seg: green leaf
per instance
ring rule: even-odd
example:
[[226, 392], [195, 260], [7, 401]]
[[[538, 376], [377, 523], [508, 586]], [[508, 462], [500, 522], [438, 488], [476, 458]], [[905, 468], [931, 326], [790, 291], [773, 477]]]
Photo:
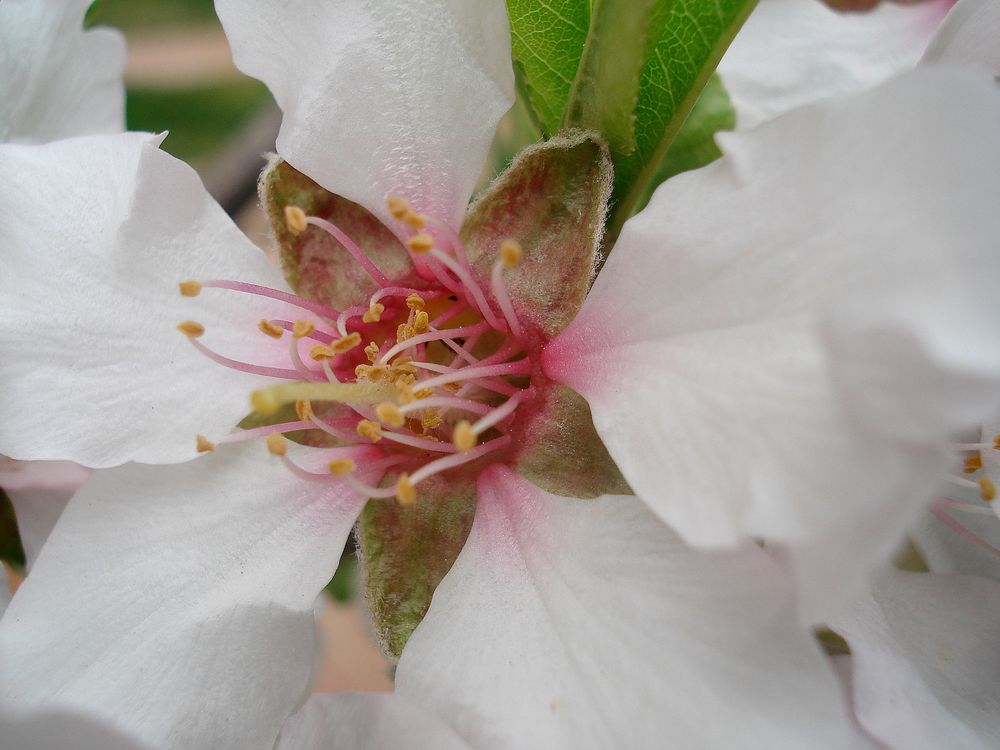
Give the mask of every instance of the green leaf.
[[465, 543], [474, 518], [476, 498], [474, 475], [444, 478], [434, 477], [421, 483], [417, 503], [405, 508], [393, 500], [369, 500], [359, 519], [356, 533], [359, 556], [363, 565], [365, 589], [370, 612], [382, 647], [387, 656], [398, 659], [409, 637], [425, 615], [436, 587], [451, 567]]
[[718, 76], [713, 75], [681, 130], [667, 152], [654, 177], [648, 184], [645, 191], [636, 204], [636, 211], [642, 210], [648, 202], [655, 188], [667, 179], [677, 174], [707, 165], [722, 155], [714, 137], [717, 132], [735, 129], [736, 123], [736, 112], [722, 83]]
[[663, 158], [684, 124], [726, 49], [756, 4], [756, 0], [672, 0], [663, 31], [641, 73], [638, 101], [635, 112], [635, 151], [616, 163], [615, 207], [609, 226], [607, 242], [613, 242], [626, 219], [632, 215], [654, 181]]
[[490, 289], [489, 277], [501, 243], [508, 238], [519, 242], [524, 252], [521, 264], [506, 272], [505, 284], [520, 318], [549, 338], [557, 334], [576, 316], [593, 278], [612, 179], [611, 163], [603, 146], [585, 133], [569, 132], [524, 150], [504, 173], [470, 206], [460, 232], [473, 270], [485, 288]]
[[511, 30], [512, 53], [518, 72], [518, 79], [525, 89], [543, 135], [550, 136], [559, 129], [585, 44], [590, 24], [590, 0], [506, 0]]
[[635, 111], [640, 91], [640, 76], [647, 58], [667, 19], [671, 0], [593, 0], [589, 32], [566, 108], [564, 123], [569, 127], [578, 127], [595, 131], [605, 138], [613, 156], [628, 155], [635, 150]]

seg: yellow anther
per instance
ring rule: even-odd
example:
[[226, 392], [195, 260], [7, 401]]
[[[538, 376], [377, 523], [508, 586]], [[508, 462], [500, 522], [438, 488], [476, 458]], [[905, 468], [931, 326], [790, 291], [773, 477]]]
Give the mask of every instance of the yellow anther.
[[185, 321], [177, 325], [177, 329], [190, 338], [197, 338], [204, 334], [205, 330], [204, 326], [194, 321]]
[[443, 419], [439, 415], [438, 411], [434, 409], [428, 409], [423, 412], [421, 419], [421, 425], [424, 431], [432, 430], [439, 426], [443, 423]]
[[299, 319], [293, 324], [292, 333], [293, 338], [300, 339], [307, 336], [315, 330], [315, 326], [310, 320]]
[[405, 301], [407, 306], [410, 310], [423, 310], [425, 307], [425, 300], [419, 295], [414, 293], [407, 296]]
[[425, 228], [427, 221], [427, 217], [411, 210], [411, 211], [402, 218], [402, 221], [414, 229], [421, 230]]
[[416, 492], [415, 487], [410, 480], [408, 474], [404, 473], [400, 475], [395, 484], [396, 496], [399, 503], [404, 506], [409, 506], [413, 505], [416, 499]]
[[983, 468], [981, 457], [978, 453], [971, 455], [965, 457], [963, 471], [969, 474], [974, 473]]
[[412, 338], [415, 334], [413, 327], [406, 323], [402, 323], [397, 327], [396, 338], [398, 344], [410, 338]]
[[179, 289], [182, 296], [189, 297], [197, 297], [202, 288], [202, 284], [195, 280], [188, 280], [179, 283]]
[[328, 463], [328, 468], [331, 474], [337, 477], [341, 477], [353, 471], [357, 467], [354, 461], [348, 458], [334, 459]]
[[509, 239], [502, 242], [500, 246], [500, 258], [505, 269], [512, 269], [519, 265], [522, 259], [523, 254], [520, 244], [513, 240]]
[[278, 432], [273, 432], [267, 436], [266, 441], [267, 448], [271, 454], [278, 456], [284, 456], [287, 452], [287, 444], [288, 442], [284, 435]]
[[361, 337], [359, 333], [354, 332], [330, 344], [334, 353], [341, 354], [347, 352], [361, 344]]
[[455, 446], [459, 451], [464, 452], [470, 450], [476, 445], [477, 437], [473, 432], [471, 424], [467, 420], [462, 420], [455, 425], [453, 432], [452, 439]]
[[397, 357], [391, 364], [393, 371], [398, 375], [406, 373], [416, 373], [417, 369], [416, 366], [412, 364], [412, 357]]
[[370, 363], [374, 364], [377, 360], [379, 352], [379, 346], [373, 341], [365, 347], [364, 351]]
[[416, 398], [409, 383], [408, 383], [401, 379], [400, 380], [396, 380], [394, 384], [399, 392], [398, 401], [402, 404], [412, 403]]
[[429, 389], [422, 389], [414, 393], [417, 399], [423, 399], [433, 395], [433, 390]]
[[285, 330], [266, 319], [262, 319], [258, 324], [258, 329], [263, 333], [275, 339], [281, 339]]
[[312, 407], [311, 401], [307, 400], [297, 400], [295, 403], [295, 410], [300, 421], [310, 421], [314, 414]]
[[426, 311], [421, 310], [415, 313], [412, 326], [414, 333], [419, 334], [427, 332], [429, 329], [429, 317]]
[[386, 205], [391, 215], [398, 220], [402, 220], [406, 218], [408, 214], [412, 213], [412, 209], [409, 203], [406, 199], [399, 197], [389, 197], [386, 201]]
[[332, 347], [322, 344], [316, 344], [310, 349], [309, 356], [316, 361], [320, 361], [326, 359], [332, 359], [336, 353]]
[[384, 305], [380, 303], [373, 303], [365, 313], [362, 318], [364, 323], [372, 323], [381, 321], [381, 316], [385, 309]]
[[307, 217], [304, 211], [296, 206], [290, 205], [285, 207], [284, 211], [286, 226], [293, 235], [298, 235], [307, 228]]
[[992, 480], [988, 478], [984, 478], [977, 481], [980, 487], [980, 495], [981, 499], [988, 502], [995, 499], [997, 492], [996, 487]]
[[1000, 435], [996, 435], [993, 440], [993, 446], [994, 450], [996, 450], [1000, 451]]
[[402, 426], [405, 422], [405, 418], [398, 406], [390, 402], [383, 402], [376, 407], [376, 414], [381, 421], [388, 425], [397, 427]]
[[432, 236], [425, 232], [421, 232], [407, 239], [407, 243], [411, 251], [417, 254], [422, 254], [430, 251], [434, 246], [434, 240]]
[[198, 453], [212, 452], [216, 445], [210, 441], [204, 436], [200, 434], [196, 436], [196, 448]]
[[365, 419], [360, 421], [357, 425], [356, 431], [359, 436], [372, 440], [373, 442], [377, 442], [382, 439], [382, 434], [381, 425], [377, 422]]

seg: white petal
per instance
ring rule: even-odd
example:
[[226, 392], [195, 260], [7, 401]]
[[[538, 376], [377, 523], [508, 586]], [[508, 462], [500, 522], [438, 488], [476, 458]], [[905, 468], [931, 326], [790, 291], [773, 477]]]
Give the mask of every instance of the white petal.
[[937, 750], [941, 748], [968, 750], [995, 748], [1000, 732], [1000, 693], [996, 690], [1000, 659], [1000, 584], [976, 577], [910, 573], [888, 569], [875, 578], [871, 594], [858, 603], [848, 615], [833, 625], [848, 641], [852, 651], [855, 710], [863, 727], [893, 750]]
[[[665, 182], [644, 212], [629, 221], [576, 321], [547, 348], [543, 363], [548, 374], [587, 397], [598, 431], [632, 487], [688, 540], [699, 545], [733, 544], [748, 534], [799, 543], [844, 530], [939, 471], [946, 460], [938, 445], [961, 421], [996, 407], [1000, 381], [999, 299], [990, 287], [1000, 275], [995, 245], [1000, 225], [994, 197], [1000, 193], [1000, 152], [994, 147], [1000, 126], [1000, 101], [990, 83], [957, 72], [924, 68], [851, 100], [809, 107], [723, 141], [727, 156], [705, 169]], [[840, 358], [831, 362], [827, 336], [849, 324], [857, 330], [879, 330], [885, 345], [876, 353], [848, 337], [835, 338]], [[916, 508], [936, 490], [936, 480], [909, 498]], [[913, 516], [901, 513], [897, 525], [899, 534]], [[886, 414], [900, 417], [899, 424], [879, 421]], [[918, 360], [904, 344], [922, 350]]]
[[459, 738], [447, 724], [430, 714], [420, 710], [396, 695], [381, 693], [319, 693], [313, 694], [299, 711], [287, 720], [274, 750], [421, 750], [432, 748], [436, 750], [469, 750], [469, 746]]
[[0, 616], [2, 616], [11, 600], [12, 595], [10, 587], [10, 582], [7, 569], [0, 563]]
[[14, 709], [61, 708], [95, 716], [158, 748], [271, 748], [282, 723], [308, 689], [315, 655], [314, 600], [334, 572], [346, 538], [364, 501], [348, 490], [301, 481], [292, 476], [259, 445], [232, 446], [183, 465], [159, 467], [133, 465], [97, 472], [71, 501], [0, 624], [0, 648], [4, 667], [3, 700]]
[[883, 1], [867, 12], [836, 12], [819, 0], [761, 0], [723, 57], [718, 69], [736, 110], [738, 127], [749, 128], [800, 106], [866, 90], [915, 65], [947, 10], [949, 0], [932, 0], [905, 6]]
[[498, 464], [480, 475], [478, 509], [469, 541], [436, 591], [429, 612], [406, 646], [397, 669], [397, 693], [447, 719], [476, 748], [540, 747], [549, 748], [663, 747], [706, 748], [842, 747], [848, 745], [851, 732], [837, 681], [809, 636], [795, 625], [790, 587], [777, 568], [752, 544], [734, 552], [704, 553], [687, 547], [632, 496], [606, 496], [589, 502], [550, 495]]
[[0, 453], [19, 459], [66, 459], [97, 468], [127, 461], [170, 462], [192, 458], [197, 432], [215, 439], [230, 430], [249, 410], [248, 393], [267, 379], [227, 369], [199, 355], [175, 326], [183, 320], [196, 319], [209, 329], [202, 341], [227, 355], [265, 365], [287, 362], [287, 346], [255, 331], [259, 319], [304, 315], [283, 304], [226, 291], [205, 289], [196, 299], [181, 297], [176, 284], [188, 278], [228, 278], [285, 288], [280, 275], [210, 198], [192, 169], [157, 148], [157, 139], [140, 133], [64, 140], [42, 146], [0, 145], [0, 172], [6, 176], [0, 189], [0, 261], [0, 350]]
[[0, 6], [0, 77], [5, 93], [0, 99], [0, 142], [41, 143], [72, 136], [121, 132], [124, 128], [124, 86], [122, 78], [125, 61], [125, 39], [118, 31], [107, 28], [82, 30], [83, 16], [93, 0], [5, 0]]
[[148, 746], [140, 743], [93, 718], [60, 711], [42, 711], [21, 715], [9, 714], [0, 707], [0, 733], [5, 743], [5, 747], [32, 750], [126, 750], [153, 750]]
[[993, 0], [960, 0], [952, 9], [930, 43], [922, 60], [926, 63], [965, 63], [981, 66], [995, 75], [1000, 75], [1000, 4]]
[[389, 194], [405, 197], [421, 212], [433, 215], [458, 229], [499, 120], [514, 101], [507, 14], [502, 0], [412, 0], [403, 4], [364, 0], [323, 4], [302, 0], [276, 4], [267, 0], [218, 0], [216, 6], [241, 70], [266, 82], [285, 114], [277, 142], [279, 154], [328, 190], [359, 203], [393, 227], [384, 203]]

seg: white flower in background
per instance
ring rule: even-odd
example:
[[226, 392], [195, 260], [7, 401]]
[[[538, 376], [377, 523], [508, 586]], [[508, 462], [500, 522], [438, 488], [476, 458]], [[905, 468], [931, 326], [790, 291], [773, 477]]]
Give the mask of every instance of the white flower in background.
[[[1000, 305], [990, 294], [1000, 164], [985, 151], [1000, 124], [1000, 101], [979, 77], [952, 71], [916, 71], [865, 96], [803, 110], [727, 140], [719, 163], [668, 182], [627, 226], [580, 312], [565, 329], [542, 337], [517, 286], [519, 269], [534, 268], [542, 281], [561, 271], [524, 244], [522, 268], [466, 265], [456, 235], [497, 120], [510, 103], [512, 83], [503, 4], [435, 1], [390, 8], [364, 3], [334, 8], [254, 2], [218, 4], [240, 66], [268, 82], [286, 113], [278, 148], [291, 165], [380, 218], [359, 244], [397, 236], [425, 254], [397, 275], [362, 262], [383, 296], [337, 311], [289, 293], [282, 279], [207, 197], [191, 170], [157, 150], [158, 139], [134, 134], [0, 148], [0, 165], [19, 180], [6, 189], [0, 239], [9, 275], [0, 277], [1, 363], [0, 450], [20, 458], [69, 458], [102, 468], [140, 461], [96, 474], [72, 501], [0, 626], [5, 704], [23, 711], [44, 705], [95, 716], [153, 747], [270, 747], [286, 717], [301, 704], [313, 660], [312, 603], [336, 567], [341, 548], [367, 496], [354, 491], [401, 457], [414, 471], [387, 493], [420, 503], [435, 458], [400, 447], [420, 438], [400, 426], [378, 382], [354, 383], [342, 365], [353, 332], [368, 332], [390, 308], [415, 330], [421, 304], [399, 304], [426, 290], [425, 303], [451, 292], [475, 313], [473, 325], [523, 346], [509, 373], [572, 386], [589, 400], [597, 430], [638, 497], [608, 494], [587, 502], [550, 493], [518, 474], [522, 426], [544, 407], [498, 369], [474, 375], [508, 399], [464, 405], [499, 421], [464, 423], [483, 442], [469, 451], [457, 421], [446, 455], [475, 473], [479, 505], [470, 537], [398, 663], [396, 697], [315, 697], [284, 731], [280, 747], [310, 746], [331, 729], [370, 742], [507, 747], [530, 741], [546, 747], [660, 746], [666, 737], [685, 747], [851, 746], [853, 738], [833, 675], [794, 616], [796, 598], [789, 577], [748, 539], [753, 533], [796, 556], [829, 551], [836, 569], [795, 570], [822, 605], [840, 579], [876, 563], [927, 499], [920, 491], [948, 467], [947, 439], [999, 398], [1000, 348], [991, 325]], [[291, 472], [257, 446], [223, 445], [195, 462], [193, 434], [224, 435], [245, 415], [247, 394], [280, 378], [315, 381], [291, 399], [319, 403], [341, 394], [360, 413], [332, 430], [373, 422], [350, 447], [323, 451], [268, 440]], [[414, 344], [416, 368], [464, 380], [481, 361], [440, 365]], [[696, 553], [656, 518], [647, 505], [691, 541], [727, 550]], [[296, 232], [340, 231], [290, 211]], [[853, 541], [874, 516], [887, 521], [875, 540]], [[507, 437], [491, 458], [471, 464], [468, 453]], [[315, 339], [321, 371], [297, 349], [310, 335]], [[303, 406], [291, 431], [326, 421]], [[499, 235], [516, 234], [517, 215], [500, 213]], [[198, 349], [226, 368], [204, 358], [172, 329], [184, 325]], [[391, 343], [368, 366], [389, 365]], [[264, 427], [222, 440], [282, 432]], [[384, 200], [403, 195], [415, 212]], [[438, 387], [431, 398], [460, 398]]]

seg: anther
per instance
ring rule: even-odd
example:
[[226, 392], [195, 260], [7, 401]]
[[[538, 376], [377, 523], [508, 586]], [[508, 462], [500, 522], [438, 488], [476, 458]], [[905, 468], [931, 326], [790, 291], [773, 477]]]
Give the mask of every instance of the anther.
[[476, 445], [477, 437], [472, 429], [472, 425], [467, 420], [462, 420], [455, 425], [453, 432], [452, 439], [455, 446], [459, 451], [464, 452], [472, 449]]
[[996, 450], [1000, 451], [1000, 435], [996, 435], [993, 440], [993, 449]]
[[371, 420], [363, 419], [356, 425], [356, 431], [359, 436], [377, 442], [382, 439], [382, 432], [380, 424]]
[[363, 323], [371, 323], [380, 322], [381, 316], [385, 309], [385, 306], [380, 303], [372, 303], [362, 317]]
[[395, 485], [396, 495], [397, 499], [402, 506], [410, 506], [416, 501], [416, 491], [415, 487], [411, 482], [407, 473], [403, 473], [398, 478]]
[[196, 436], [196, 448], [198, 453], [212, 452], [216, 445], [210, 441], [204, 436], [200, 434]]
[[980, 495], [981, 499], [988, 502], [994, 500], [996, 497], [997, 492], [995, 484], [988, 478], [977, 480], [980, 488]]
[[397, 328], [396, 337], [397, 343], [401, 343], [414, 336], [415, 332], [413, 326], [402, 322]]
[[342, 354], [352, 349], [361, 344], [361, 337], [358, 332], [354, 332], [338, 340], [334, 341], [331, 345], [332, 351], [338, 354]]
[[327, 359], [331, 359], [337, 354], [332, 347], [322, 344], [316, 344], [310, 349], [309, 356], [316, 361]]
[[967, 456], [964, 459], [963, 472], [969, 474], [974, 473], [984, 467], [979, 453]]
[[300, 339], [307, 336], [315, 330], [315, 325], [310, 321], [301, 319], [294, 322], [292, 330], [292, 336], [296, 339]]
[[365, 347], [364, 351], [370, 363], [373, 364], [377, 361], [380, 348], [376, 342], [372, 341]]
[[429, 252], [434, 246], [434, 239], [429, 233], [421, 232], [411, 237], [406, 241], [411, 251], [417, 254], [423, 254]]
[[328, 463], [328, 468], [331, 474], [336, 477], [342, 477], [351, 472], [357, 467], [354, 461], [348, 458], [334, 459]]
[[415, 313], [412, 328], [415, 334], [419, 334], [427, 332], [429, 329], [429, 316], [427, 312], [422, 310]]
[[390, 402], [383, 402], [377, 406], [376, 411], [379, 420], [388, 425], [397, 427], [402, 426], [405, 422], [405, 418], [402, 413], [396, 405]]
[[515, 268], [521, 261], [523, 253], [520, 244], [513, 240], [509, 239], [502, 242], [500, 246], [500, 258], [504, 268], [509, 270]]
[[197, 297], [202, 288], [202, 284], [195, 280], [188, 280], [179, 283], [179, 289], [182, 296], [189, 297]]
[[312, 407], [311, 401], [307, 400], [297, 400], [295, 403], [295, 410], [297, 415], [301, 421], [310, 421], [314, 415]]
[[421, 421], [421, 426], [425, 432], [434, 429], [442, 424], [443, 420], [439, 415], [438, 411], [434, 409], [428, 409], [422, 414]]
[[405, 301], [408, 308], [415, 311], [422, 310], [425, 308], [425, 300], [419, 295], [414, 293], [407, 296]]
[[411, 211], [401, 218], [403, 222], [414, 229], [421, 230], [425, 228], [427, 223], [427, 217], [411, 210]]
[[287, 454], [287, 440], [284, 435], [278, 432], [273, 432], [267, 436], [266, 441], [267, 448], [272, 455], [283, 456]]
[[286, 226], [293, 235], [298, 235], [307, 228], [307, 217], [304, 211], [296, 206], [290, 205], [285, 207], [284, 211]]
[[279, 339], [283, 337], [284, 329], [266, 319], [262, 319], [258, 324], [258, 330], [259, 330], [266, 335], [275, 339]]
[[177, 325], [177, 329], [190, 338], [197, 338], [204, 334], [205, 330], [204, 326], [194, 321], [185, 321]]
[[404, 220], [410, 213], [414, 213], [409, 203], [405, 198], [390, 196], [386, 201], [387, 208], [392, 216], [398, 220]]

